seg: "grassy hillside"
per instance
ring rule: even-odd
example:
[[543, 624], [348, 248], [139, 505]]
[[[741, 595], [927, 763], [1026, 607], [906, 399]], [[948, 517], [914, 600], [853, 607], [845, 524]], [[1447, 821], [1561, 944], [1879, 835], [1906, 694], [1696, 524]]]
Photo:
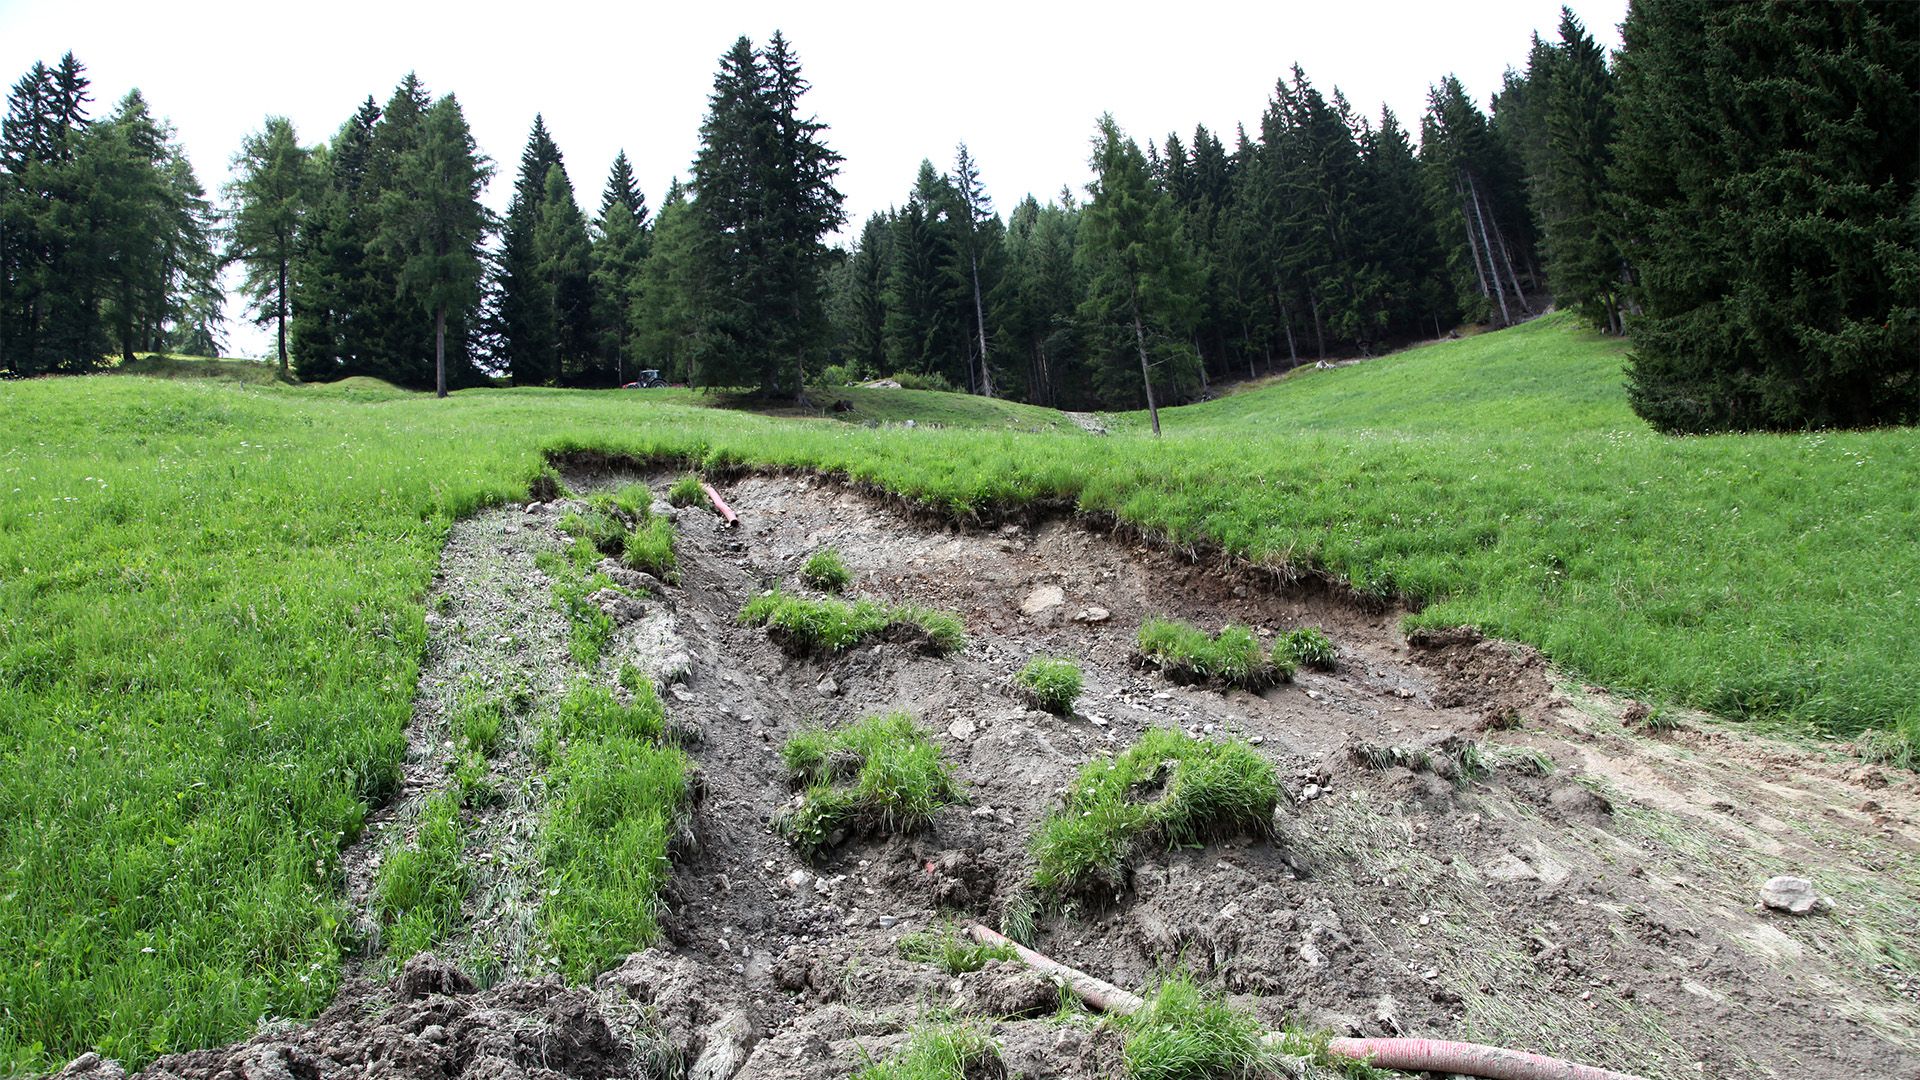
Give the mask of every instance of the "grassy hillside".
[[1897, 730], [1906, 747], [1920, 746], [1920, 616], [1913, 583], [1920, 580], [1920, 431], [1670, 439], [1648, 433], [1618, 403], [1619, 347], [1551, 319], [1524, 328], [1286, 381], [1269, 389], [1166, 413], [1168, 438], [809, 424], [699, 407], [646, 393], [474, 390], [440, 401], [363, 381], [317, 388], [216, 380], [84, 377], [0, 385], [0, 799], [0, 1073], [45, 1067], [90, 1045], [128, 1061], [241, 1035], [262, 1015], [311, 1015], [330, 997], [341, 968], [338, 850], [396, 779], [424, 635], [422, 603], [449, 522], [485, 504], [522, 497], [548, 450], [583, 448], [830, 469], [963, 514], [1040, 497], [1059, 498], [1266, 562], [1321, 565], [1367, 589], [1425, 600], [1424, 623], [1471, 622], [1536, 644], [1586, 678], [1755, 720], [1822, 731]]

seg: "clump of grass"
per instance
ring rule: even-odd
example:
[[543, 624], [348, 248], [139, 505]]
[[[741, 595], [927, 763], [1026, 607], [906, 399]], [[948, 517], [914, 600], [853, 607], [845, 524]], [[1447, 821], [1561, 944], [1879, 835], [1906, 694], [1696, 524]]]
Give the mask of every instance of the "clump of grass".
[[475, 753], [484, 758], [492, 756], [497, 750], [505, 721], [506, 705], [499, 697], [468, 693], [462, 695], [450, 720], [450, 726], [456, 742], [463, 749]]
[[542, 729], [535, 747], [536, 754], [544, 763], [557, 760], [563, 746], [577, 739], [596, 740], [623, 738], [646, 741], [659, 740], [665, 729], [665, 712], [650, 681], [636, 678], [628, 686], [633, 702], [624, 703], [606, 687], [584, 680], [575, 683], [564, 697], [556, 714]]
[[457, 791], [444, 791], [431, 798], [422, 809], [415, 841], [392, 852], [380, 869], [374, 892], [374, 908], [383, 928], [382, 937], [389, 956], [402, 960], [445, 939], [459, 920], [471, 884], [462, 856], [464, 845], [459, 817], [461, 805]]
[[897, 945], [901, 956], [911, 962], [933, 964], [951, 975], [980, 970], [991, 960], [1014, 960], [1018, 956], [1010, 946], [974, 942], [966, 937], [950, 922], [935, 929], [903, 935]]
[[1124, 1021], [1125, 1037], [1122, 1054], [1127, 1076], [1136, 1080], [1246, 1080], [1267, 1074], [1283, 1055], [1279, 1048], [1266, 1042], [1263, 1026], [1249, 1013], [1235, 1008], [1219, 996], [1204, 992], [1188, 975], [1176, 974], [1166, 977], [1148, 999], [1144, 1008]]
[[543, 551], [535, 556], [536, 567], [549, 577], [557, 605], [568, 614], [570, 625], [569, 649], [575, 664], [590, 668], [596, 664], [611, 639], [614, 627], [611, 618], [588, 598], [600, 590], [618, 588], [613, 581], [595, 568], [602, 556], [592, 540], [578, 536], [573, 544], [563, 552]]
[[1079, 667], [1071, 661], [1063, 659], [1037, 658], [1030, 660], [1013, 679], [1034, 707], [1050, 712], [1063, 715], [1069, 714], [1082, 689], [1082, 676]]
[[1297, 628], [1283, 635], [1276, 641], [1273, 652], [1273, 661], [1276, 666], [1291, 669], [1303, 666], [1323, 670], [1331, 670], [1336, 664], [1336, 649], [1327, 634], [1318, 627], [1309, 626]]
[[[1910, 770], [1920, 768], [1920, 749], [1913, 741], [1892, 730], [1879, 729], [1863, 732], [1853, 743], [1853, 752], [1867, 762]], [[1672, 726], [1679, 726], [1676, 720]]]
[[1239, 833], [1267, 836], [1280, 790], [1272, 765], [1244, 743], [1190, 739], [1176, 731], [1155, 728], [1121, 756], [1084, 765], [1067, 793], [1063, 806], [1043, 820], [1030, 846], [1035, 865], [1031, 883], [1039, 894], [1056, 899], [1097, 891], [1117, 892], [1125, 886], [1128, 862], [1136, 851], [1198, 844], [1214, 837]]
[[543, 820], [541, 847], [548, 891], [541, 908], [545, 933], [562, 971], [572, 981], [585, 981], [658, 938], [659, 889], [670, 874], [669, 844], [682, 828], [688, 792], [688, 760], [681, 750], [615, 734], [600, 740], [579, 739], [568, 745], [548, 774], [548, 809]]
[[903, 712], [869, 717], [834, 731], [816, 727], [798, 733], [785, 744], [782, 754], [795, 786], [801, 789], [799, 804], [775, 820], [778, 830], [805, 855], [812, 857], [847, 835], [872, 832], [907, 833], [924, 825], [938, 808], [960, 798], [957, 783], [928, 733]]
[[587, 540], [601, 556], [617, 556], [621, 554], [629, 531], [625, 523], [613, 510], [611, 496], [603, 494], [596, 495], [586, 511], [569, 511], [560, 518], [559, 527], [574, 538]]
[[900, 1051], [886, 1060], [869, 1064], [853, 1074], [853, 1080], [965, 1080], [969, 1077], [988, 1075], [997, 1060], [997, 1049], [990, 1037], [980, 1031], [961, 1025], [944, 1024], [919, 1027]]
[[531, 502], [550, 502], [560, 497], [565, 492], [565, 485], [558, 472], [550, 465], [543, 465], [528, 483], [528, 496]]
[[957, 616], [911, 605], [890, 608], [864, 599], [851, 602], [829, 598], [811, 599], [774, 590], [751, 599], [740, 612], [742, 624], [767, 626], [770, 636], [786, 650], [797, 655], [843, 651], [879, 634], [905, 631], [922, 639], [928, 650], [940, 656], [965, 646], [964, 626]]
[[1246, 626], [1230, 624], [1211, 636], [1189, 623], [1155, 616], [1142, 624], [1138, 633], [1137, 656], [1141, 662], [1155, 666], [1175, 681], [1218, 684], [1257, 690], [1280, 680], [1284, 675], [1262, 651], [1256, 634]]
[[804, 564], [800, 572], [801, 579], [809, 586], [824, 592], [841, 592], [850, 581], [852, 576], [838, 552], [832, 548], [823, 548], [813, 553]]
[[622, 561], [630, 568], [650, 574], [663, 581], [674, 581], [677, 577], [677, 562], [674, 546], [675, 537], [672, 524], [664, 518], [648, 516], [639, 525], [625, 536], [621, 552]]
[[667, 500], [674, 507], [685, 508], [696, 504], [705, 499], [702, 479], [697, 473], [689, 472], [679, 477], [668, 489]]

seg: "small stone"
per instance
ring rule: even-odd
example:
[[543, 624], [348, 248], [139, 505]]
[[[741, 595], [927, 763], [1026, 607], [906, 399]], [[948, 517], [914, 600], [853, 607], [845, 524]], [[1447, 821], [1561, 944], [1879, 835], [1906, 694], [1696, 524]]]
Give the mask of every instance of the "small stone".
[[883, 915], [878, 917], [878, 926], [882, 929], [891, 929], [899, 923], [899, 918], [891, 915]]
[[1760, 889], [1760, 901], [1765, 907], [1797, 915], [1803, 915], [1812, 911], [1819, 903], [1819, 897], [1812, 883], [1808, 879], [1790, 876], [1777, 876], [1768, 880]]
[[1096, 606], [1090, 606], [1079, 611], [1072, 617], [1073, 621], [1086, 624], [1095, 624], [1107, 622], [1111, 617], [1111, 613], [1107, 608]]
[[1252, 735], [1248, 739], [1249, 744], [1258, 746], [1264, 743], [1264, 736], [1258, 735]]
[[815, 688], [817, 693], [827, 696], [836, 696], [842, 691], [834, 677], [828, 676], [820, 681]]
[[1020, 610], [1023, 615], [1033, 616], [1065, 604], [1064, 590], [1055, 585], [1045, 585], [1032, 590], [1021, 603]]
[[995, 808], [990, 805], [982, 805], [971, 811], [971, 816], [978, 818], [992, 818], [996, 813]]
[[677, 702], [686, 703], [693, 701], [696, 697], [681, 683], [671, 683], [668, 688], [670, 694]]
[[796, 869], [785, 876], [782, 881], [783, 886], [790, 892], [799, 892], [804, 890], [813, 882], [813, 875], [803, 869]]
[[1093, 715], [1089, 717], [1090, 722], [1097, 727], [1103, 728], [1108, 726], [1109, 722], [1105, 717], [1097, 715]]
[[1303, 800], [1311, 800], [1316, 798], [1321, 794], [1322, 790], [1318, 784], [1308, 783], [1302, 791], [1301, 796]]

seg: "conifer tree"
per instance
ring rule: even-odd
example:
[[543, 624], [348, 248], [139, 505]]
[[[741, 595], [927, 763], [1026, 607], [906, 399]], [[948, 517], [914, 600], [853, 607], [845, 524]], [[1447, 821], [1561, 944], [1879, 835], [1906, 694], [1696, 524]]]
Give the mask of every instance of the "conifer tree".
[[1636, 0], [1629, 9], [1618, 67], [1619, 132], [1614, 150], [1624, 252], [1633, 265], [1644, 313], [1634, 325], [1628, 397], [1637, 412], [1659, 429], [1676, 431], [1869, 425], [1920, 421], [1920, 159], [1920, 5], [1843, 2], [1815, 5], [1721, 5], [1695, 0]]
[[615, 386], [622, 384], [635, 356], [633, 348], [635, 310], [642, 296], [642, 277], [647, 251], [644, 201], [623, 150], [614, 161], [593, 230], [590, 278], [594, 325], [597, 336], [596, 353], [604, 370], [609, 364]]
[[521, 157], [514, 190], [501, 230], [501, 246], [496, 263], [499, 297], [496, 332], [501, 342], [501, 361], [518, 385], [556, 384], [560, 379], [560, 330], [552, 318], [558, 301], [550, 294], [551, 282], [540, 272], [536, 238], [550, 170], [556, 166], [565, 167], [562, 154], [545, 126], [543, 117], [537, 113]]
[[562, 165], [549, 166], [533, 235], [533, 271], [541, 285], [538, 293], [547, 303], [546, 310], [528, 314], [541, 323], [553, 347], [551, 383], [570, 385], [595, 385], [611, 377], [612, 363], [603, 367], [593, 359], [595, 348], [590, 243], [587, 226]]
[[394, 185], [382, 194], [381, 227], [375, 245], [397, 263], [399, 292], [432, 319], [436, 394], [447, 396], [446, 343], [449, 318], [466, 314], [476, 304], [481, 273], [480, 248], [488, 217], [478, 199], [492, 170], [477, 152], [469, 127], [454, 95], [448, 94], [432, 104], [422, 117], [417, 141], [395, 163]]
[[877, 211], [868, 218], [838, 277], [831, 302], [836, 342], [843, 362], [864, 378], [885, 374], [887, 359], [885, 324], [887, 310], [886, 293], [892, 260], [891, 234], [893, 225], [890, 214]]
[[717, 384], [700, 366], [710, 352], [708, 322], [703, 305], [712, 292], [702, 280], [701, 221], [678, 181], [670, 184], [655, 220], [641, 274], [640, 300], [632, 314], [635, 353], [670, 380], [683, 380], [700, 386]]
[[895, 371], [934, 375], [973, 389], [966, 315], [966, 278], [953, 276], [951, 269], [965, 264], [958, 247], [951, 212], [958, 209], [959, 199], [946, 178], [924, 159], [906, 205], [894, 215], [889, 245], [893, 264], [888, 268], [883, 329], [889, 363]]
[[88, 197], [78, 159], [88, 126], [89, 83], [83, 66], [68, 52], [54, 68], [37, 62], [12, 89], [4, 122], [0, 124], [0, 165], [6, 184], [0, 191], [0, 360], [11, 373], [26, 374], [91, 367], [108, 347], [98, 302], [101, 263], [85, 232], [74, 228], [66, 208]]
[[693, 168], [694, 204], [700, 223], [703, 352], [698, 371], [709, 384], [750, 384], [771, 391], [786, 387], [797, 397], [803, 394], [807, 357], [825, 343], [827, 330], [821, 298], [822, 238], [843, 222], [842, 196], [833, 184], [841, 158], [824, 143], [825, 125], [799, 111], [807, 87], [794, 52], [777, 31], [762, 54], [743, 35], [721, 59]]
[[1089, 296], [1082, 308], [1088, 318], [1110, 322], [1117, 317], [1129, 322], [1154, 435], [1160, 432], [1147, 332], [1150, 323], [1155, 329], [1160, 351], [1172, 358], [1191, 359], [1190, 348], [1182, 343], [1196, 307], [1196, 273], [1170, 199], [1152, 183], [1146, 159], [1136, 143], [1122, 134], [1110, 114], [1100, 119], [1091, 162], [1097, 177], [1089, 187], [1092, 197], [1081, 217], [1080, 249], [1090, 269]]
[[988, 397], [995, 397], [993, 378], [989, 360], [985, 293], [990, 286], [983, 284], [983, 265], [991, 272], [995, 269], [1000, 243], [1000, 224], [965, 143], [961, 142], [957, 148], [955, 170], [950, 184], [956, 203], [952, 217], [955, 270], [963, 274], [970, 289], [977, 351], [970, 354], [978, 360], [977, 392]]
[[243, 263], [245, 271], [243, 286], [259, 321], [276, 324], [277, 351], [283, 377], [289, 375], [288, 325], [296, 238], [315, 194], [311, 152], [299, 145], [291, 122], [283, 116], [268, 116], [261, 131], [248, 135], [233, 163], [238, 175], [225, 188], [229, 206], [226, 259]]
[[297, 237], [291, 284], [291, 346], [297, 373], [302, 380], [319, 381], [371, 373], [376, 341], [367, 313], [379, 310], [387, 301], [391, 289], [374, 275], [375, 258], [369, 249], [377, 223], [377, 197], [368, 176], [374, 130], [380, 118], [380, 107], [370, 95], [314, 160], [318, 189]]

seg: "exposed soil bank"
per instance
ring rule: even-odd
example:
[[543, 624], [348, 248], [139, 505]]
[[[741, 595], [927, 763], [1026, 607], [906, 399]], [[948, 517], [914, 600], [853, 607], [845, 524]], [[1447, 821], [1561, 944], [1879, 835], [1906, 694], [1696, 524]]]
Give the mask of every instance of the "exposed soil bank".
[[[688, 669], [664, 696], [673, 723], [702, 734], [689, 748], [705, 784], [694, 846], [677, 861], [661, 943], [580, 990], [540, 977], [537, 947], [517, 951], [483, 992], [424, 960], [391, 985], [372, 962], [324, 1018], [228, 1049], [162, 1057], [145, 1076], [840, 1076], [898, 1044], [908, 1024], [934, 1008], [987, 1017], [1011, 1076], [1113, 1075], [1119, 1038], [1110, 1029], [1053, 1019], [1054, 990], [1013, 967], [954, 977], [898, 956], [899, 935], [957, 915], [993, 922], [1026, 872], [1026, 841], [1080, 766], [1158, 726], [1246, 739], [1274, 762], [1295, 801], [1277, 812], [1275, 841], [1233, 840], [1145, 859], [1124, 891], [1093, 911], [1042, 920], [1037, 947], [1062, 961], [1131, 988], [1180, 963], [1277, 1025], [1284, 1019], [1352, 1034], [1401, 1033], [1502, 1043], [1657, 1077], [1920, 1076], [1920, 793], [1912, 777], [1835, 763], [1790, 745], [1696, 724], [1655, 739], [1619, 721], [1625, 702], [1555, 682], [1535, 652], [1465, 634], [1408, 643], [1396, 612], [1365, 606], [1313, 582], [1285, 591], [1063, 520], [950, 530], [830, 482], [799, 476], [748, 476], [722, 488], [743, 526], [729, 531], [701, 507], [676, 512], [682, 580], [619, 629], [603, 670], [630, 659], [646, 670]], [[969, 798], [913, 837], [850, 840], [817, 865], [801, 861], [767, 824], [791, 797], [778, 747], [800, 727], [900, 708], [934, 731]], [[453, 636], [435, 637], [420, 693], [419, 746], [430, 747], [444, 689], [463, 670], [535, 672], [536, 712], [565, 679], [564, 647], [530, 562], [534, 544], [558, 544], [553, 514], [513, 511], [464, 522], [443, 566]], [[736, 616], [767, 585], [793, 587], [800, 562], [821, 546], [837, 547], [855, 576], [849, 594], [953, 610], [967, 621], [969, 647], [943, 660], [883, 642], [827, 659], [793, 659]], [[1339, 648], [1339, 666], [1257, 694], [1175, 686], [1128, 663], [1139, 622], [1153, 613], [1275, 632], [1322, 625]], [[1013, 671], [1040, 654], [1075, 658], [1088, 686], [1074, 717], [1027, 710], [1006, 688]], [[1811, 877], [1832, 908], [1798, 918], [1755, 909], [1758, 885], [1778, 872]], [[485, 963], [470, 932], [447, 951], [468, 972]], [[425, 749], [408, 775], [416, 791], [440, 782]], [[525, 631], [479, 629], [488, 613], [534, 621]], [[469, 927], [501, 916], [477, 896]], [[519, 835], [496, 820], [472, 836]]]

